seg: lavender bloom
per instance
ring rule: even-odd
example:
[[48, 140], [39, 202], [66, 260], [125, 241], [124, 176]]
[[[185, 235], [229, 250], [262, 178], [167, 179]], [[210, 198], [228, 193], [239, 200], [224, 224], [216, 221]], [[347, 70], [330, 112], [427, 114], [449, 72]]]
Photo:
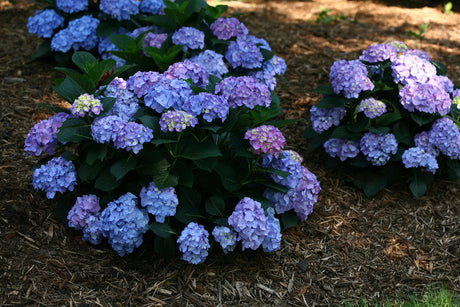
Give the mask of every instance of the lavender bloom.
[[208, 240], [209, 235], [208, 231], [203, 226], [193, 222], [191, 222], [184, 228], [179, 237], [177, 241], [179, 244], [179, 249], [183, 254], [181, 258], [186, 261], [193, 264], [199, 264], [204, 262], [208, 254], [208, 249], [210, 248], [209, 239]]
[[120, 21], [122, 20], [126, 20], [130, 19], [131, 15], [135, 15], [139, 13], [139, 2], [134, 0], [101, 0], [100, 2], [99, 9], [103, 12]]
[[46, 164], [35, 170], [33, 176], [33, 185], [36, 191], [41, 190], [45, 191], [48, 199], [53, 199], [57, 191], [58, 192], [63, 193], [67, 190], [73, 191], [77, 183], [77, 176], [74, 165], [72, 161], [68, 161], [61, 157], [55, 157]]
[[252, 69], [262, 67], [263, 57], [262, 53], [260, 49], [253, 41], [248, 35], [243, 37], [238, 37], [235, 41], [231, 41], [226, 53], [225, 57], [232, 66], [234, 68], [240, 67], [248, 69]]
[[402, 161], [406, 168], [415, 168], [419, 167], [434, 174], [438, 168], [438, 164], [436, 160], [436, 157], [431, 154], [423, 149], [419, 147], [413, 147], [408, 149], [403, 153], [402, 157]]
[[77, 117], [83, 117], [91, 112], [95, 115], [99, 115], [102, 110], [103, 110], [103, 106], [99, 99], [94, 98], [94, 96], [89, 94], [82, 94], [75, 100], [71, 108], [70, 107], [71, 114]]
[[361, 61], [357, 60], [348, 61], [344, 60], [340, 60], [333, 63], [330, 72], [330, 79], [334, 92], [338, 95], [341, 91], [345, 97], [349, 99], [354, 98], [358, 98], [361, 91], [374, 90], [374, 85], [369, 78], [367, 68]]
[[292, 197], [295, 192], [295, 189], [290, 189], [287, 193], [277, 192], [274, 191], [270, 189], [265, 189], [264, 193], [263, 191], [263, 196], [267, 199], [278, 214], [282, 214], [294, 208], [294, 204], [292, 201]]
[[296, 187], [302, 175], [301, 167], [300, 163], [292, 158], [291, 154], [287, 153], [283, 151], [281, 155], [277, 158], [269, 154], [264, 156], [262, 160], [262, 166], [265, 167], [270, 168], [291, 173], [285, 178], [279, 175], [275, 174], [271, 174], [270, 176], [275, 182], [285, 186], [291, 189]]
[[144, 102], [146, 106], [151, 108], [157, 112], [161, 113], [165, 110], [171, 108], [177, 110], [181, 110], [184, 104], [187, 99], [194, 94], [192, 88], [191, 90], [190, 84], [183, 80], [179, 79], [171, 80], [163, 78], [157, 85], [149, 90], [147, 94], [144, 98]]
[[160, 83], [164, 79], [163, 75], [159, 73], [154, 71], [144, 72], [138, 71], [133, 75], [129, 77], [126, 84], [126, 88], [135, 94], [139, 99], [148, 93], [149, 89], [155, 86]]
[[166, 33], [157, 34], [152, 32], [148, 32], [145, 36], [144, 38], [142, 47], [144, 48], [148, 47], [161, 48], [162, 45], [169, 35]]
[[116, 101], [110, 113], [118, 116], [122, 119], [126, 121], [130, 121], [139, 108], [138, 99], [132, 91], [127, 88], [127, 82], [121, 78], [116, 77], [107, 87], [104, 93], [105, 97], [112, 97], [116, 99]]
[[386, 164], [389, 160], [391, 156], [397, 152], [398, 144], [394, 135], [390, 133], [388, 134], [377, 134], [372, 132], [368, 132], [361, 138], [360, 143], [361, 151], [374, 166], [381, 166]]
[[75, 50], [81, 49], [90, 50], [96, 46], [98, 42], [98, 38], [96, 30], [100, 22], [99, 20], [88, 15], [86, 15], [77, 19], [70, 21], [67, 28], [61, 30], [52, 38], [51, 45], [51, 49], [55, 51], [67, 52], [72, 48]]
[[62, 112], [55, 115], [48, 119], [41, 121], [32, 127], [25, 141], [24, 151], [25, 150], [27, 156], [32, 154], [38, 156], [43, 152], [45, 152], [50, 155], [54, 155], [55, 148], [58, 142], [57, 135], [58, 130], [62, 126], [63, 122], [69, 118], [68, 114]]
[[237, 242], [237, 233], [228, 227], [222, 226], [216, 226], [212, 232], [213, 235], [216, 241], [220, 244], [222, 248], [224, 253], [226, 254], [229, 252], [233, 251], [236, 246]]
[[104, 236], [108, 238], [108, 242], [121, 257], [128, 253], [132, 253], [134, 249], [140, 246], [143, 241], [142, 235], [148, 230], [148, 225], [149, 221], [147, 211], [137, 208], [137, 197], [130, 193], [126, 193], [117, 199], [109, 203], [100, 216], [100, 228]]
[[367, 48], [369, 49], [364, 50], [362, 54], [359, 58], [359, 60], [371, 63], [375, 63], [382, 62], [386, 60], [390, 60], [393, 61], [397, 56], [397, 52], [395, 48], [392, 44], [376, 44], [369, 47]]
[[386, 104], [381, 101], [377, 100], [373, 98], [369, 98], [361, 101], [358, 107], [358, 111], [360, 112], [364, 112], [365, 116], [369, 118], [375, 118], [380, 116], [386, 112]]
[[173, 44], [178, 45], [184, 45], [183, 51], [189, 50], [187, 48], [194, 49], [204, 49], [204, 38], [205, 36], [203, 32], [199, 30], [192, 27], [182, 27], [172, 35], [172, 40]]
[[73, 207], [69, 211], [67, 216], [68, 222], [68, 226], [77, 229], [81, 229], [86, 226], [86, 221], [89, 216], [97, 214], [101, 208], [100, 209], [99, 202], [99, 198], [95, 195], [91, 194], [89, 195], [85, 195], [78, 197]]
[[428, 83], [438, 87], [442, 89], [446, 92], [448, 93], [452, 93], [454, 90], [454, 85], [452, 81], [446, 76], [442, 76], [435, 75], [437, 76], [433, 76], [428, 82]]
[[274, 55], [271, 59], [265, 62], [264, 62], [263, 66], [265, 70], [273, 71], [275, 74], [280, 75], [284, 75], [287, 69], [287, 65], [284, 59], [278, 56]]
[[276, 88], [277, 82], [275, 75], [272, 71], [264, 70], [258, 70], [256, 71], [250, 71], [248, 72], [248, 76], [252, 77], [268, 87], [269, 90], [272, 91]]
[[141, 0], [139, 6], [140, 11], [143, 13], [148, 14], [155, 15], [159, 14], [161, 10], [164, 6], [164, 4], [162, 0]]
[[114, 137], [125, 123], [121, 118], [115, 115], [108, 116], [100, 117], [95, 119], [91, 126], [91, 134], [94, 140], [99, 143], [109, 143]]
[[394, 81], [397, 83], [401, 83], [406, 86], [409, 83], [420, 83], [422, 84], [428, 82], [429, 79], [436, 75], [436, 67], [428, 61], [415, 55], [409, 53], [400, 56], [393, 61], [391, 66], [393, 73]]
[[209, 75], [207, 71], [198, 64], [195, 63], [188, 60], [181, 62], [177, 62], [169, 66], [168, 70], [163, 73], [166, 79], [174, 80], [177, 79], [182, 79], [186, 80], [188, 79], [192, 79], [193, 85], [200, 87], [206, 87], [209, 82]]
[[199, 65], [210, 74], [219, 77], [217, 78], [221, 78], [224, 74], [228, 73], [228, 69], [223, 59], [223, 55], [219, 54], [212, 50], [205, 50], [198, 55], [189, 59], [190, 61], [195, 63]]
[[440, 151], [432, 144], [431, 144], [429, 140], [430, 134], [428, 131], [424, 131], [420, 133], [416, 135], [415, 134], [414, 140], [415, 146], [420, 148], [422, 149], [426, 152], [436, 157], [440, 154]]
[[427, 83], [423, 84], [415, 83], [409, 83], [400, 90], [400, 101], [404, 108], [411, 112], [418, 111], [429, 113], [438, 113], [442, 115], [445, 115], [449, 113], [452, 101], [448, 93], [441, 88]]
[[277, 128], [273, 126], [269, 125], [264, 125], [248, 130], [245, 134], [244, 139], [248, 139], [250, 144], [254, 150], [255, 154], [267, 153], [272, 155], [278, 158], [284, 147], [285, 143], [285, 138], [281, 131]]
[[230, 18], [219, 17], [216, 21], [211, 24], [210, 28], [214, 35], [216, 35], [218, 39], [227, 40], [233, 37], [242, 37], [248, 34], [249, 32], [245, 25], [237, 19], [232, 17]]
[[89, 215], [87, 219], [86, 218], [85, 226], [83, 229], [83, 234], [82, 239], [83, 241], [87, 241], [94, 245], [97, 245], [101, 243], [103, 236], [100, 219], [100, 214], [95, 214], [97, 215]]
[[234, 108], [242, 106], [246, 106], [247, 108], [252, 109], [257, 106], [262, 106], [269, 107], [271, 103], [271, 99], [270, 92], [266, 85], [263, 84], [251, 77], [245, 76], [239, 77], [228, 77], [215, 86], [215, 94], [220, 94], [227, 100], [230, 107]]
[[426, 52], [422, 50], [416, 49], [411, 49], [404, 52], [405, 55], [413, 55], [418, 57], [427, 61], [431, 61], [431, 56]]
[[159, 190], [153, 181], [147, 187], [143, 187], [140, 193], [141, 203], [142, 207], [145, 207], [148, 213], [155, 215], [156, 222], [163, 223], [165, 222], [165, 217], [174, 216], [176, 212], [176, 208], [179, 202], [179, 201], [174, 188], [173, 187], [169, 187]]
[[233, 227], [238, 234], [238, 241], [242, 241], [242, 249], [244, 250], [247, 248], [255, 250], [261, 245], [268, 232], [268, 220], [264, 213], [260, 203], [248, 197], [245, 197], [236, 205], [235, 209], [228, 219], [229, 225]]
[[146, 142], [150, 142], [153, 138], [153, 130], [141, 124], [133, 122], [126, 123], [122, 123], [119, 128], [113, 136], [114, 146], [119, 149], [124, 149], [128, 151], [132, 151], [136, 154], [143, 149], [143, 144]]
[[186, 101], [182, 107], [183, 110], [192, 115], [195, 116], [202, 114], [204, 120], [211, 123], [214, 119], [219, 118], [224, 122], [229, 112], [229, 107], [226, 100], [222, 97], [206, 92], [202, 92], [197, 95], [192, 96]]
[[303, 159], [300, 155], [300, 154], [293, 150], [284, 150], [283, 153], [284, 155], [288, 155], [291, 159], [299, 163], [300, 165], [303, 161]]
[[159, 122], [162, 132], [171, 132], [173, 131], [180, 132], [184, 130], [188, 127], [194, 127], [198, 122], [197, 118], [190, 114], [184, 111], [178, 111], [172, 110], [174, 111], [168, 111], [162, 114]]
[[452, 159], [460, 159], [460, 132], [458, 128], [454, 122], [450, 118], [444, 117], [439, 119], [434, 122], [431, 129], [428, 133], [429, 133], [429, 143], [433, 145], [437, 148], [444, 154]]
[[65, 18], [61, 16], [51, 9], [46, 9], [41, 11], [36, 11], [33, 16], [29, 17], [27, 26], [30, 33], [35, 34], [41, 38], [49, 38], [53, 36], [54, 30], [64, 25]]
[[353, 158], [357, 156], [360, 152], [359, 147], [359, 142], [350, 140], [336, 138], [332, 138], [328, 140], [323, 144], [326, 152], [332, 157], [338, 157], [342, 162], [349, 158]]
[[346, 111], [345, 107], [340, 107], [325, 109], [327, 108], [319, 108], [313, 105], [310, 110], [311, 119], [312, 123], [312, 126], [316, 133], [321, 133], [327, 130], [333, 126], [337, 126], [340, 124], [340, 120], [346, 115]]
[[315, 175], [306, 168], [302, 166], [302, 175], [297, 186], [296, 187], [291, 199], [292, 199], [293, 205], [294, 210], [301, 221], [305, 221], [312, 212], [314, 204], [317, 202], [319, 192], [321, 191], [320, 185]]
[[267, 226], [268, 230], [267, 234], [264, 238], [262, 245], [264, 252], [272, 252], [281, 249], [281, 230], [280, 223], [279, 219], [274, 216], [275, 212], [273, 208], [268, 208], [266, 211], [267, 222]]
[[61, 10], [66, 13], [72, 13], [86, 10], [88, 7], [88, 0], [56, 0], [56, 6]]

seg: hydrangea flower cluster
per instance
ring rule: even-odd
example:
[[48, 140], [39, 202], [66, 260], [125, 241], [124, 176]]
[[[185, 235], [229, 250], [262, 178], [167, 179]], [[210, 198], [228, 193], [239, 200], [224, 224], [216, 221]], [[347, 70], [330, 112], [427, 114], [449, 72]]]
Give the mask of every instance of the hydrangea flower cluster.
[[74, 205], [68, 213], [67, 220], [68, 218], [68, 223], [69, 227], [72, 227], [76, 229], [81, 229], [86, 226], [86, 221], [90, 215], [96, 215], [100, 210], [99, 199], [96, 195], [90, 194], [89, 195], [85, 195], [78, 197]]
[[352, 158], [356, 157], [360, 152], [360, 145], [358, 141], [336, 138], [332, 138], [327, 140], [323, 145], [326, 152], [332, 157], [338, 157], [342, 161]]
[[112, 97], [116, 99], [115, 103], [113, 107], [110, 112], [111, 114], [119, 116], [122, 120], [128, 121], [132, 118], [139, 108], [138, 99], [133, 91], [130, 91], [127, 87], [127, 81], [121, 78], [116, 77], [107, 87], [104, 92], [104, 96], [108, 97]]
[[234, 37], [242, 37], [248, 34], [249, 32], [245, 25], [235, 18], [231, 17], [229, 18], [219, 17], [216, 21], [211, 24], [210, 28], [214, 35], [219, 39], [224, 40], [228, 40]]
[[208, 254], [208, 249], [210, 248], [209, 239], [208, 240], [209, 235], [208, 231], [203, 226], [193, 222], [191, 222], [183, 230], [177, 241], [179, 244], [179, 249], [183, 254], [181, 258], [186, 261], [193, 264], [199, 264], [205, 261]]
[[434, 122], [428, 134], [428, 139], [430, 144], [438, 149], [445, 155], [453, 159], [460, 159], [460, 133], [459, 129], [456, 125], [451, 119], [445, 117], [439, 119]]
[[375, 44], [364, 50], [362, 54], [359, 58], [359, 60], [366, 62], [373, 63], [384, 62], [382, 61], [388, 60], [392, 61], [397, 58], [398, 53], [394, 46], [391, 44]]
[[143, 13], [155, 15], [159, 14], [164, 7], [164, 4], [162, 0], [141, 0], [139, 6], [140, 11]]
[[258, 68], [262, 67], [263, 55], [260, 49], [256, 44], [250, 35], [242, 37], [238, 37], [235, 41], [231, 41], [226, 52], [225, 57], [232, 66], [234, 68], [241, 67], [247, 69], [251, 69]]
[[449, 113], [452, 101], [448, 93], [441, 88], [437, 86], [427, 83], [419, 84], [421, 83], [409, 83], [403, 87], [399, 94], [401, 98], [400, 102], [408, 111], [413, 112], [416, 110], [427, 113], [438, 113], [442, 115], [445, 115]]
[[229, 107], [227, 101], [224, 97], [205, 92], [200, 93], [191, 97], [186, 101], [182, 107], [184, 111], [195, 116], [202, 114], [204, 120], [211, 123], [214, 119], [219, 118], [223, 122], [225, 121], [229, 112]]
[[181, 110], [183, 105], [187, 99], [189, 99], [193, 94], [190, 84], [185, 81], [181, 79], [177, 79], [171, 80], [163, 77], [162, 81], [154, 87], [150, 88], [149, 92], [145, 95], [144, 100], [145, 105], [159, 113], [161, 113], [167, 109]]
[[56, 0], [56, 6], [61, 10], [66, 13], [70, 13], [71, 14], [75, 12], [85, 11], [88, 7], [88, 0]]
[[375, 118], [380, 116], [386, 112], [386, 104], [381, 101], [374, 98], [369, 98], [361, 101], [358, 107], [358, 111], [363, 113], [369, 118]]
[[189, 59], [190, 61], [195, 63], [199, 65], [206, 71], [211, 75], [214, 75], [221, 79], [223, 75], [229, 72], [229, 71], [223, 59], [223, 55], [216, 52], [208, 49], [195, 56]]
[[398, 147], [398, 143], [394, 135], [390, 133], [388, 134], [379, 134], [371, 132], [368, 132], [361, 138], [360, 143], [360, 147], [362, 152], [371, 163], [375, 166], [380, 166], [384, 165], [388, 162], [392, 155], [396, 154]]
[[191, 49], [204, 49], [204, 42], [205, 34], [201, 31], [195, 28], [191, 27], [183, 27], [178, 30], [172, 35], [172, 42], [176, 45], [183, 45], [184, 51]]
[[271, 102], [270, 92], [267, 86], [248, 76], [243, 76], [239, 77], [230, 77], [226, 78], [216, 85], [215, 90], [215, 94], [220, 94], [227, 100], [230, 107], [233, 108], [244, 106], [250, 109], [252, 109], [257, 106], [262, 106], [269, 107]]
[[435, 156], [430, 153], [419, 147], [413, 147], [408, 149], [403, 153], [402, 158], [403, 165], [407, 168], [421, 168], [425, 169], [430, 172], [435, 173], [438, 168], [438, 164]]
[[120, 21], [122, 20], [126, 20], [130, 19], [131, 15], [135, 15], [139, 13], [139, 2], [134, 0], [101, 0], [99, 5], [100, 10], [106, 14], [110, 15], [111, 17]]
[[226, 254], [229, 252], [233, 251], [237, 244], [237, 233], [230, 228], [225, 226], [217, 226], [213, 229], [212, 233], [215, 239], [221, 246], [224, 253]]
[[266, 153], [270, 154], [276, 157], [281, 153], [284, 147], [285, 143], [285, 138], [281, 131], [277, 128], [273, 126], [269, 125], [263, 125], [258, 127], [248, 130], [245, 134], [244, 138], [249, 140], [249, 142], [254, 150], [256, 154]]
[[317, 133], [321, 133], [327, 130], [333, 126], [339, 126], [340, 122], [345, 116], [347, 112], [344, 107], [328, 108], [320, 108], [313, 105], [310, 110], [311, 119], [313, 128]]
[[392, 63], [392, 67], [393, 75], [395, 82], [400, 83], [404, 85], [414, 82], [419, 83], [427, 83], [431, 77], [436, 75], [436, 67], [426, 59], [410, 53], [405, 53], [407, 54], [402, 55], [395, 59]]
[[262, 166], [267, 167], [273, 168], [280, 171], [284, 171], [289, 173], [289, 175], [285, 177], [281, 176], [277, 174], [271, 174], [271, 178], [277, 183], [289, 188], [294, 188], [298, 185], [298, 181], [300, 180], [302, 170], [301, 169], [301, 164], [289, 153], [282, 152], [282, 154], [278, 157], [269, 154], [264, 156], [262, 160]]
[[333, 89], [336, 94], [343, 93], [344, 96], [349, 99], [354, 98], [358, 98], [360, 93], [364, 91], [369, 91], [374, 89], [374, 85], [368, 76], [368, 72], [366, 66], [361, 61], [357, 60], [348, 61], [344, 60], [338, 60], [332, 66], [330, 72], [330, 79]]
[[54, 11], [53, 9], [46, 9], [42, 11], [37, 11], [33, 16], [29, 17], [27, 26], [30, 33], [35, 34], [41, 38], [51, 38], [54, 32], [54, 30], [64, 25], [65, 19]]
[[61, 157], [53, 157], [50, 161], [34, 171], [33, 176], [33, 185], [36, 191], [41, 190], [45, 191], [48, 199], [54, 199], [56, 192], [64, 193], [68, 190], [73, 191], [77, 183], [77, 176], [75, 166], [72, 161], [68, 161]]
[[281, 228], [279, 220], [275, 216], [275, 211], [273, 208], [269, 208], [266, 210], [267, 222], [267, 226], [268, 230], [266, 235], [262, 243], [262, 245], [264, 252], [272, 252], [281, 249]]
[[176, 208], [179, 202], [174, 188], [170, 187], [159, 190], [153, 181], [147, 187], [143, 187], [140, 193], [141, 202], [141, 206], [146, 208], [147, 212], [155, 216], [156, 221], [160, 223], [164, 223], [166, 217], [170, 216], [174, 216], [176, 212]]
[[128, 151], [131, 151], [136, 154], [143, 148], [143, 143], [150, 142], [153, 138], [153, 130], [141, 124], [134, 122], [121, 122], [120, 126], [116, 128], [116, 133], [112, 136], [114, 145], [117, 148], [124, 149]]
[[71, 49], [77, 50], [81, 48], [86, 50], [90, 50], [96, 46], [98, 42], [98, 37], [96, 31], [100, 21], [97, 19], [88, 15], [72, 20], [71, 20], [66, 28], [62, 29], [54, 35], [51, 41], [51, 49], [55, 51], [67, 52]]
[[83, 117], [90, 112], [95, 115], [99, 115], [102, 110], [103, 110], [103, 106], [100, 100], [95, 98], [94, 99], [94, 95], [86, 94], [82, 94], [75, 100], [71, 108], [70, 109], [71, 114], [77, 117]]
[[82, 239], [83, 241], [87, 241], [94, 245], [97, 245], [101, 243], [103, 238], [103, 233], [101, 227], [101, 225], [100, 214], [96, 214], [94, 215], [90, 215], [86, 218], [85, 223], [85, 225], [83, 229], [83, 234]]
[[193, 127], [198, 124], [198, 119], [194, 116], [184, 111], [177, 111], [173, 110], [162, 113], [159, 124], [163, 132], [171, 132], [173, 131], [180, 132], [184, 130], [188, 127]]
[[148, 47], [161, 48], [161, 47], [166, 40], [168, 36], [167, 33], [163, 33], [157, 34], [152, 32], [148, 32], [145, 36], [143, 42], [143, 48]]
[[209, 75], [207, 71], [198, 64], [195, 63], [188, 60], [181, 62], [177, 62], [171, 65], [163, 74], [166, 79], [172, 79], [170, 80], [179, 79], [185, 79], [183, 80], [191, 79], [195, 86], [204, 87], [208, 86], [209, 80]]

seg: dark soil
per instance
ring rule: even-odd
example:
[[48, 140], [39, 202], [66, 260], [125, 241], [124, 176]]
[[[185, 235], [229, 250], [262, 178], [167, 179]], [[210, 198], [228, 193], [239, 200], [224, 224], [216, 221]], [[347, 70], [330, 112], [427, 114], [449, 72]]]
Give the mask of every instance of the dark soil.
[[[393, 6], [390, 1], [350, 1], [340, 0], [223, 2], [230, 6], [229, 13], [245, 13], [237, 17], [246, 24], [252, 34], [266, 39], [276, 53], [287, 61], [286, 82], [280, 82], [277, 91], [282, 101], [284, 119], [302, 119], [285, 130], [289, 146], [305, 156], [304, 164], [319, 177], [322, 189], [313, 213], [307, 221], [283, 233], [282, 250], [271, 254], [257, 252], [210, 256], [204, 265], [194, 266], [177, 259], [160, 259], [146, 243], [131, 255], [120, 258], [107, 244], [95, 247], [81, 241], [81, 233], [71, 231], [55, 216], [56, 200], [49, 200], [33, 190], [31, 168], [38, 160], [34, 157], [24, 157], [23, 144], [29, 130], [38, 121], [49, 116], [42, 104], [58, 104], [62, 101], [52, 90], [54, 79], [60, 76], [49, 62], [30, 61], [30, 57], [41, 41], [26, 31], [27, 18], [41, 6], [25, 0], [8, 1], [0, 0], [0, 298], [1, 306], [161, 306], [166, 305], [189, 306], [331, 306], [346, 303], [356, 304], [361, 300], [374, 303], [395, 302], [423, 292], [431, 285], [443, 285], [458, 295], [460, 288], [460, 186], [458, 182], [439, 181], [434, 183], [423, 197], [415, 199], [406, 186], [389, 187], [373, 198], [368, 198], [350, 183], [346, 171], [325, 169], [321, 162], [321, 154], [306, 152], [307, 141], [300, 136], [308, 122], [308, 110], [320, 97], [312, 92], [316, 86], [328, 82], [328, 71], [333, 62], [339, 59], [354, 59], [371, 44], [400, 40], [413, 48], [420, 47], [440, 62], [447, 64], [449, 78], [460, 85], [460, 13], [442, 14], [443, 3], [430, 0], [430, 7]], [[344, 20], [324, 24], [315, 21], [321, 8], [330, 9], [329, 16], [345, 16]], [[417, 32], [425, 21], [430, 23], [422, 43], [406, 33], [410, 30]]]

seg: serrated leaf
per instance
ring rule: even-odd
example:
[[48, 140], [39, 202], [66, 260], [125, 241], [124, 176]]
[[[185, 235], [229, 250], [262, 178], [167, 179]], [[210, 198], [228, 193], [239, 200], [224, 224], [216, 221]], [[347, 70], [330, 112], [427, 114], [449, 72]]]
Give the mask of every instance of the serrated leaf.
[[197, 160], [214, 157], [218, 157], [222, 156], [219, 147], [211, 141], [207, 140], [200, 143], [195, 141], [195, 139], [189, 139], [189, 141], [181, 143], [181, 149], [178, 155], [183, 158], [193, 160]]
[[321, 108], [332, 108], [344, 106], [348, 104], [349, 102], [349, 100], [344, 97], [333, 95], [335, 96], [329, 96], [322, 98], [319, 102], [315, 104], [316, 107]]
[[114, 190], [121, 184], [121, 181], [117, 181], [108, 168], [106, 168], [97, 178], [94, 185], [95, 188], [106, 192]]
[[91, 53], [84, 51], [78, 51], [74, 53], [72, 57], [72, 61], [80, 68], [83, 72], [88, 73], [87, 64], [91, 64], [91, 65], [97, 61], [97, 60]]
[[85, 93], [85, 91], [74, 81], [69, 78], [65, 78], [62, 82], [59, 83], [59, 85], [53, 87], [53, 90], [70, 103], [72, 104], [80, 95]]
[[175, 234], [175, 233], [169, 225], [165, 223], [160, 223], [154, 222], [149, 225], [150, 230], [154, 232], [155, 234], [156, 235], [162, 238], [168, 238]]
[[317, 93], [325, 95], [335, 95], [335, 93], [332, 87], [332, 84], [330, 83], [326, 83], [328, 84], [323, 84], [319, 86], [312, 91], [315, 93]]
[[67, 119], [59, 129], [57, 136], [58, 140], [63, 143], [67, 142], [71, 142], [76, 143], [86, 140], [92, 140], [90, 130], [90, 126], [82, 119], [69, 118], [71, 119]]
[[294, 211], [290, 210], [281, 215], [281, 217], [280, 221], [282, 225], [282, 230], [285, 230], [293, 227], [298, 224], [300, 220]]
[[118, 181], [124, 177], [125, 175], [136, 167], [137, 161], [133, 158], [129, 159], [128, 157], [128, 159], [124, 159], [120, 160], [113, 164], [110, 168], [110, 172], [115, 178]]
[[106, 156], [107, 152], [107, 145], [103, 144], [92, 144], [86, 155], [86, 159], [85, 160], [88, 165], [93, 165], [97, 160], [102, 161], [103, 161]]
[[213, 216], [217, 216], [224, 217], [225, 207], [225, 202], [223, 198], [219, 196], [211, 196], [206, 200], [205, 204], [205, 208], [207, 213]]

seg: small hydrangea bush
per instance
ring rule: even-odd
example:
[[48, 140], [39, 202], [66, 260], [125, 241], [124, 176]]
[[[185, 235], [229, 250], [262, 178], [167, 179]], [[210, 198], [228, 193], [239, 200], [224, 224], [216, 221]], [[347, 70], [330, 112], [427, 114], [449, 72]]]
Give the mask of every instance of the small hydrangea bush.
[[352, 178], [355, 184], [363, 189], [367, 196], [374, 196], [389, 183], [409, 182], [411, 192], [419, 198], [426, 192], [428, 184], [437, 176], [448, 176], [452, 180], [458, 180], [460, 176], [460, 90], [454, 88], [454, 84], [446, 75], [447, 70], [444, 65], [435, 61], [423, 50], [410, 49], [402, 42], [371, 45], [358, 59], [348, 61], [340, 60], [334, 62], [330, 70], [330, 83], [318, 87], [315, 91], [324, 96], [310, 111], [312, 125], [306, 129], [304, 135], [311, 139], [308, 149], [313, 150], [322, 146], [329, 158], [328, 165], [337, 167], [347, 165], [353, 167]]
[[[72, 104], [70, 109], [51, 108], [58, 113], [36, 124], [25, 139], [26, 155], [44, 156], [34, 170], [33, 185], [36, 190], [45, 192], [48, 199], [58, 199], [58, 211], [72, 228], [82, 231], [82, 239], [93, 244], [100, 244], [106, 240], [120, 256], [131, 253], [143, 243], [145, 232], [151, 233], [149, 242], [159, 254], [170, 258], [178, 248], [184, 261], [201, 264], [212, 250], [230, 252], [237, 248], [270, 252], [280, 249], [281, 231], [307, 219], [317, 200], [320, 187], [316, 176], [302, 165], [302, 156], [286, 147], [286, 140], [279, 128], [291, 121], [276, 120], [281, 111], [279, 98], [268, 86], [251, 75], [211, 75], [199, 64], [191, 62], [175, 62], [164, 71], [138, 71], [131, 75], [126, 74], [125, 66], [113, 69], [116, 63], [113, 59], [98, 60], [88, 52], [77, 51], [73, 54], [72, 61], [79, 70], [60, 68], [66, 75], [65, 79], [56, 80], [55, 91]], [[284, 70], [277, 62], [272, 62], [276, 70]]]

